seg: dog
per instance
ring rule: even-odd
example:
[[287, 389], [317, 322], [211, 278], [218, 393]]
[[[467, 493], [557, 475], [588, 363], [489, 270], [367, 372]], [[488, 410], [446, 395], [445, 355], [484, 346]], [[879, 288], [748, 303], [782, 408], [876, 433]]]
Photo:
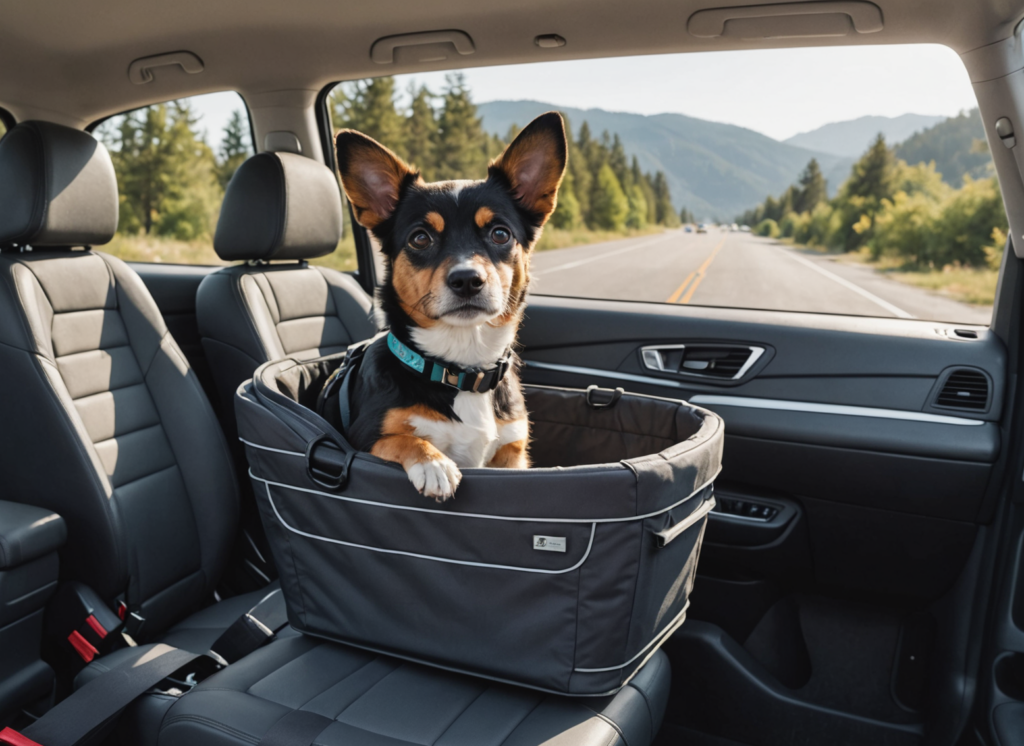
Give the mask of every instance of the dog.
[[385, 261], [384, 281], [378, 292], [378, 309], [387, 332], [366, 346], [359, 369], [352, 375], [346, 436], [353, 447], [402, 466], [418, 492], [439, 502], [452, 498], [463, 476], [460, 469], [472, 467], [529, 468], [529, 422], [518, 374], [520, 362], [513, 350], [529, 283], [530, 253], [554, 208], [568, 157], [564, 123], [558, 113], [546, 113], [529, 124], [488, 168], [486, 180], [425, 183], [416, 170], [375, 140], [351, 129], [336, 134], [337, 159], [342, 185], [356, 220], [378, 239]]

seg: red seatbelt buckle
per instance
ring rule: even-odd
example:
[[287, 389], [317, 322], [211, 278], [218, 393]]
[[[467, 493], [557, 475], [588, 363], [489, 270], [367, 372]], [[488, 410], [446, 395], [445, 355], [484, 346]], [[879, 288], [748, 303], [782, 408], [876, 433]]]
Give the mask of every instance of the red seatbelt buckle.
[[0, 744], [6, 744], [10, 746], [41, 746], [41, 745], [23, 735], [10, 727], [6, 727], [0, 731]]
[[76, 630], [71, 633], [67, 639], [78, 655], [87, 663], [91, 662], [100, 652], [91, 644]]
[[123, 621], [126, 619], [127, 613], [127, 604], [123, 601], [119, 601], [117, 608], [117, 615], [120, 620]]

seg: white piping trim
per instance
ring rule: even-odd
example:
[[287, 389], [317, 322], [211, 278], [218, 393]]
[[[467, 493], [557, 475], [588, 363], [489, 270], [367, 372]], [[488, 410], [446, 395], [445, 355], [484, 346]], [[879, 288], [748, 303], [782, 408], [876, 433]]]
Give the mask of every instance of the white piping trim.
[[747, 408], [788, 411], [849, 416], [879, 418], [965, 426], [981, 426], [985, 421], [910, 411], [783, 400], [699, 394], [688, 399], [691, 403], [705, 405], [733, 406]]
[[[693, 404], [709, 404], [790, 411], [880, 418], [966, 426], [978, 426], [986, 423], [982, 420], [909, 411], [842, 405], [744, 397], [697, 394], [687, 400]], [[606, 370], [524, 360], [525, 366], [569, 373], [596, 376], [603, 378], [625, 380], [666, 387], [692, 389], [694, 384], [685, 384], [678, 381]]]
[[454, 517], [462, 517], [514, 522], [586, 524], [634, 522], [657, 516], [672, 510], [693, 498], [713, 483], [721, 470], [721, 466], [710, 479], [681, 500], [660, 510], [641, 515], [615, 518], [568, 518], [501, 516], [475, 513], [447, 511], [403, 505], [396, 505], [329, 493], [267, 480], [256, 476], [250, 467], [248, 474], [253, 480], [261, 482], [268, 486], [273, 486], [326, 497], [333, 499], [388, 509], [402, 510]]
[[283, 450], [257, 444], [249, 441], [243, 438], [239, 437], [239, 441], [248, 446], [258, 449], [281, 454], [304, 457], [307, 454], [298, 452]]
[[302, 531], [288, 524], [283, 518], [277, 509], [270, 492], [270, 483], [265, 480], [259, 480], [264, 482], [268, 499], [280, 523], [288, 530], [303, 537], [358, 549], [363, 549], [375, 552], [404, 556], [450, 564], [495, 569], [541, 574], [553, 575], [569, 573], [581, 567], [587, 560], [591, 552], [596, 532], [596, 523], [592, 523], [589, 541], [583, 557], [575, 564], [568, 568], [560, 570], [550, 570], [465, 561], [439, 557], [410, 552], [374, 547], [316, 535]]
[[652, 639], [649, 643], [630, 659], [621, 665], [599, 668], [574, 668], [574, 672], [581, 673], [601, 673], [619, 670], [628, 666], [642, 656], [653, 646], [676, 630], [685, 620], [686, 613], [691, 602], [687, 600], [683, 608], [670, 624], [660, 633]]

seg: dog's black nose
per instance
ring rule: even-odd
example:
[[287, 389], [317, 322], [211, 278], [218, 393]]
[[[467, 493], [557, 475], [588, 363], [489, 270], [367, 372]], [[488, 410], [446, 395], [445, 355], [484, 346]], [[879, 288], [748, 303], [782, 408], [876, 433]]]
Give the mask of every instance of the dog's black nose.
[[478, 294], [484, 285], [484, 277], [479, 271], [473, 268], [462, 268], [451, 271], [448, 276], [447, 280], [449, 288], [457, 295], [464, 298], [469, 298]]

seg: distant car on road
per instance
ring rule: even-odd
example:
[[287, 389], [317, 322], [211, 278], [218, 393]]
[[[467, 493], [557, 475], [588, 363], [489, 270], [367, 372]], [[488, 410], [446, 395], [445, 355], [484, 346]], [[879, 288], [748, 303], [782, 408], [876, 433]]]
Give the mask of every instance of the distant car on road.
[[685, 225], [684, 228], [684, 232], [691, 233], [693, 232], [693, 227], [690, 225]]
[[699, 234], [702, 233], [707, 233], [708, 231], [706, 224], [702, 223], [698, 224], [696, 232]]

